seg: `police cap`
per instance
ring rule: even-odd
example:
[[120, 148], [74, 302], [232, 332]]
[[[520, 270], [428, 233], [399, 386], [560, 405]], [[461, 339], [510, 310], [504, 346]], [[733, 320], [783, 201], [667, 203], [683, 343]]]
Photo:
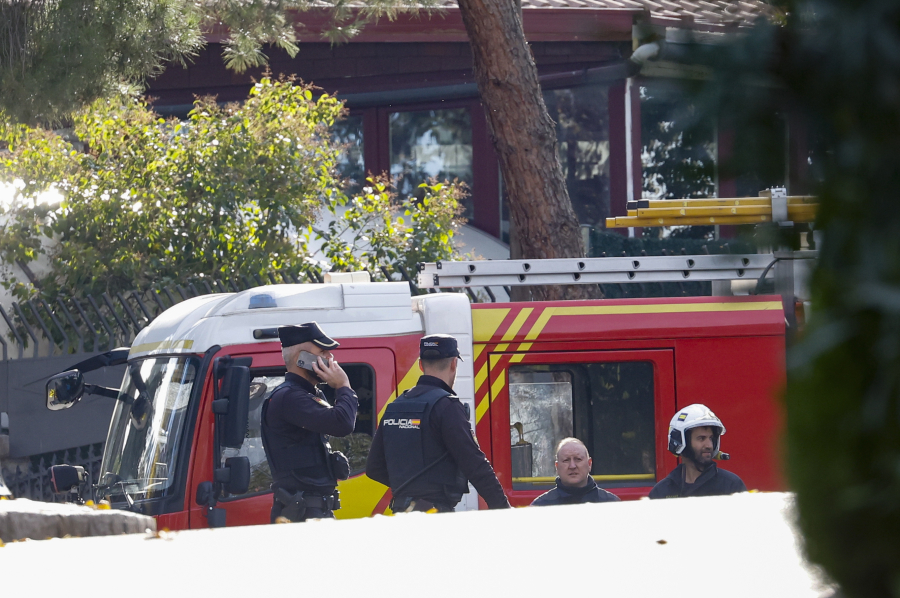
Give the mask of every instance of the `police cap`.
[[460, 357], [457, 341], [454, 337], [446, 334], [433, 334], [423, 337], [420, 341], [420, 358], [428, 360], [431, 359], [441, 359], [453, 357]]
[[339, 343], [330, 338], [323, 332], [315, 321], [297, 325], [282, 326], [278, 328], [278, 334], [283, 348], [294, 346], [306, 342], [311, 342], [324, 349], [333, 349], [338, 347]]

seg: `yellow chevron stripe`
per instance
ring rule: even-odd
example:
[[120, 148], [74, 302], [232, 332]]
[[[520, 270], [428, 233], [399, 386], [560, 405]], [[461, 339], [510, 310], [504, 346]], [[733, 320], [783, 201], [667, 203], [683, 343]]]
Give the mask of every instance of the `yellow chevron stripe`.
[[757, 311], [783, 310], [782, 303], [778, 301], [768, 301], [766, 302], [715, 303], [683, 304], [633, 305], [605, 306], [564, 306], [548, 308], [553, 311], [553, 315], [592, 315], [625, 314], [671, 313], [722, 312]]
[[635, 305], [583, 306], [548, 307], [540, 315], [532, 328], [526, 336], [526, 340], [536, 340], [552, 316], [607, 315], [622, 315], [668, 313], [736, 312], [749, 311], [766, 311], [783, 309], [781, 302], [775, 301], [766, 302], [681, 304]]
[[476, 396], [478, 389], [480, 389], [487, 379], [488, 375], [488, 365], [486, 362], [475, 376], [475, 380]]
[[476, 408], [476, 425], [478, 424], [486, 413], [490, 404], [490, 397], [486, 395]]
[[510, 307], [501, 309], [472, 309], [473, 342], [486, 342], [492, 339], [497, 330], [510, 311]]
[[491, 387], [491, 403], [497, 397], [504, 387], [506, 382], [506, 374], [505, 369], [500, 369], [497, 378], [494, 382]]
[[554, 308], [545, 308], [540, 315], [524, 339], [529, 340], [535, 340], [543, 329], [553, 314]]
[[368, 517], [372, 516], [374, 510], [387, 491], [387, 487], [373, 480], [363, 474], [338, 482], [338, 489], [344, 497], [352, 497], [352, 499], [346, 500], [341, 509], [335, 511], [335, 518], [340, 519], [346, 519]]
[[476, 344], [474, 347], [473, 361], [477, 361], [481, 354], [484, 350], [486, 346], [487, 345], [481, 344]]
[[130, 352], [132, 355], [145, 352], [169, 350], [189, 350], [192, 348], [194, 341], [189, 339], [183, 340], [172, 340], [141, 344], [131, 347]]
[[381, 409], [378, 414], [378, 422], [380, 422], [384, 415], [387, 405], [394, 401], [398, 395], [415, 385], [421, 373], [421, 372], [416, 360], [400, 382], [396, 391], [392, 392], [384, 406]]
[[502, 355], [491, 354], [488, 359], [489, 363], [489, 372], [497, 371], [497, 378], [493, 383], [489, 392], [476, 407], [476, 426], [487, 412], [491, 404], [505, 384], [506, 377], [505, 370], [497, 367]]
[[487, 412], [491, 403], [503, 388], [506, 380], [505, 371], [501, 369], [499, 372], [497, 380], [495, 380], [491, 388], [490, 396], [486, 396], [476, 408], [476, 425], [478, 424]]
[[512, 324], [503, 336], [501, 340], [507, 342], [513, 340], [535, 308], [523, 308], [516, 317]]

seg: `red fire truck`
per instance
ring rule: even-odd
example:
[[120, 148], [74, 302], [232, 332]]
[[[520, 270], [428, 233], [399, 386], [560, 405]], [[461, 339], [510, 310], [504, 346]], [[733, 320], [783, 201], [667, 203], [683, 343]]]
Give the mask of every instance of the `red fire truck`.
[[[332, 438], [332, 445], [349, 456], [353, 475], [340, 484], [342, 506], [338, 518], [362, 517], [388, 512], [390, 490], [364, 476], [365, 461], [374, 430], [388, 403], [418, 380], [418, 341], [424, 334], [447, 333], [458, 337], [462, 360], [455, 389], [468, 409], [478, 439], [515, 507], [525, 505], [554, 484], [553, 447], [562, 437], [577, 436], [590, 448], [597, 483], [624, 499], [641, 498], [677, 464], [665, 446], [668, 421], [681, 406], [706, 403], [728, 427], [721, 446], [733, 456], [727, 466], [755, 490], [783, 489], [779, 468], [780, 390], [785, 380], [785, 313], [782, 296], [721, 296], [682, 298], [473, 304], [465, 294], [444, 292], [415, 296], [406, 282], [368, 283], [368, 274], [338, 274], [324, 284], [264, 286], [242, 292], [196, 297], [170, 308], [144, 329], [131, 347], [88, 360], [48, 381], [48, 408], [70, 408], [86, 391], [117, 398], [95, 494], [118, 506], [156, 516], [160, 527], [180, 529], [268, 523], [272, 500], [269, 473], [259, 429], [261, 404], [285, 376], [276, 327], [314, 320], [342, 345], [334, 352], [360, 398], [356, 429], [348, 438]], [[422, 265], [418, 283], [423, 287], [654, 281], [674, 279], [725, 280], [766, 276], [773, 255], [729, 255], [521, 262], [470, 262]], [[83, 373], [111, 363], [127, 363], [127, 372], [119, 391], [85, 384]], [[473, 488], [457, 509], [484, 508]]]

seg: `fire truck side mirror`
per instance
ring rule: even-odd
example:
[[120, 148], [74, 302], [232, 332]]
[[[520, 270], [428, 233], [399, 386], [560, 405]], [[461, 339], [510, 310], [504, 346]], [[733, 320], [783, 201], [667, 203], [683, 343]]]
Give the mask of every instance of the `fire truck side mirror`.
[[[215, 411], [224, 415], [220, 439], [220, 443], [222, 447], [239, 449], [242, 445], [247, 433], [249, 421], [250, 371], [249, 367], [243, 366], [230, 366], [225, 374], [219, 401], [220, 407], [214, 406]], [[227, 401], [226, 405], [221, 405], [220, 401]]]
[[226, 458], [224, 467], [214, 470], [214, 478], [216, 482], [222, 483], [224, 490], [228, 493], [234, 495], [239, 495], [244, 494], [249, 490], [250, 476], [250, 467], [249, 458], [244, 456]]
[[84, 394], [85, 390], [85, 385], [83, 376], [81, 372], [77, 370], [70, 370], [50, 377], [46, 384], [46, 405], [48, 410], [60, 410], [70, 408], [80, 400]]

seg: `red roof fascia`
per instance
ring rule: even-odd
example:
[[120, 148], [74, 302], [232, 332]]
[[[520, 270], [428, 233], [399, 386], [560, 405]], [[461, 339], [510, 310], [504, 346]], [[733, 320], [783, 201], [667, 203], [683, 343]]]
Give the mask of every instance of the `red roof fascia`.
[[[643, 11], [631, 9], [555, 8], [533, 8], [523, 11], [525, 34], [529, 42], [592, 41], [631, 41], [633, 19]], [[350, 43], [395, 42], [467, 42], [468, 39], [459, 9], [445, 9], [431, 15], [423, 14], [417, 15], [401, 14], [394, 20], [382, 19], [365, 27], [360, 34], [351, 39]], [[299, 32], [300, 42], [322, 42], [320, 33], [328, 24], [327, 12], [317, 10], [304, 12], [295, 19], [304, 26]], [[228, 38], [227, 30], [216, 28], [205, 36], [208, 43], [221, 43]]]

